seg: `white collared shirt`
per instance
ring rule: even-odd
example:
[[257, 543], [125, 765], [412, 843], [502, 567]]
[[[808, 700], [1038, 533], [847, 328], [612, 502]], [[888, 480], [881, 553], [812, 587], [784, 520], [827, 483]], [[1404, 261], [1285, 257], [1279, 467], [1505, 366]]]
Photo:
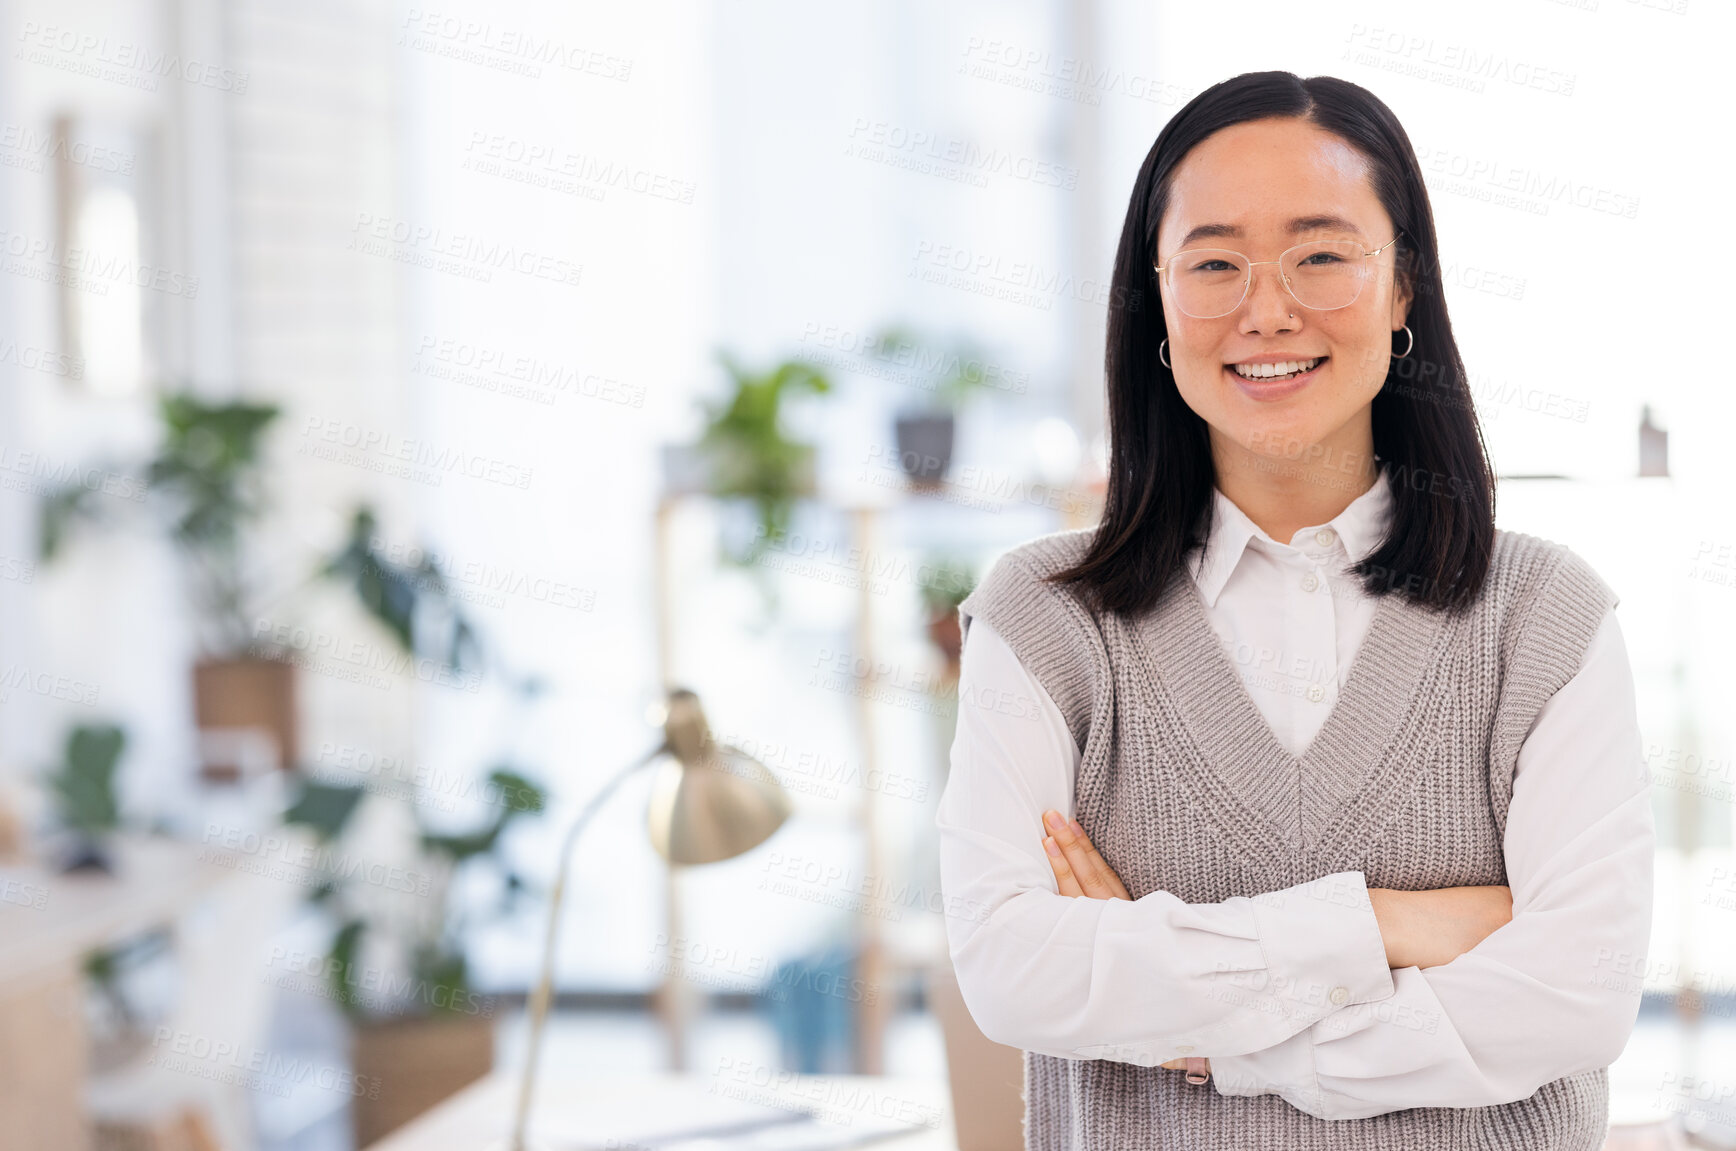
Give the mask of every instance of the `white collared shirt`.
[[1392, 498], [1386, 482], [1377, 482], [1325, 525], [1299, 529], [1287, 545], [1275, 541], [1214, 486], [1214, 519], [1208, 547], [1191, 552], [1190, 568], [1208, 609], [1207, 615], [1267, 723], [1287, 750], [1300, 757], [1324, 722], [1348, 676], [1356, 651], [1372, 622], [1379, 600], [1364, 594], [1357, 579], [1344, 577], [1341, 567], [1375, 549], [1385, 536]]
[[[946, 916], [949, 949], [965, 999], [984, 1034], [998, 1042], [1064, 1058], [1111, 1058], [1150, 1066], [1186, 1055], [1210, 1056], [1215, 1089], [1226, 1095], [1276, 1094], [1319, 1119], [1357, 1118], [1418, 1106], [1484, 1107], [1527, 1097], [1545, 1082], [1615, 1061], [1638, 1013], [1638, 981], [1623, 977], [1616, 957], [1643, 957], [1650, 941], [1654, 831], [1630, 666], [1613, 609], [1597, 630], [1577, 675], [1545, 704], [1519, 752], [1504, 845], [1514, 919], [1450, 965], [1389, 970], [1361, 871], [1327, 876], [1357, 897], [1188, 904], [1160, 890], [1135, 901], [1062, 898], [1042, 846], [1041, 812], [1052, 808], [1071, 818], [1080, 753], [1057, 706], [991, 626], [973, 618], [961, 663], [957, 733], [937, 816], [942, 884], [950, 908], [980, 911]], [[1217, 489], [1209, 546], [1192, 552], [1189, 563], [1211, 621], [1277, 739], [1301, 756], [1336, 700], [1377, 605], [1343, 569], [1379, 545], [1390, 517], [1391, 493], [1379, 481], [1331, 520], [1275, 542]], [[1219, 972], [1263, 970], [1272, 978], [1238, 979], [1238, 987], [1335, 987], [1336, 1004], [1214, 995]], [[1034, 700], [1035, 719], [973, 702], [1008, 698]], [[1612, 956], [1607, 972], [1586, 970], [1587, 954]]]

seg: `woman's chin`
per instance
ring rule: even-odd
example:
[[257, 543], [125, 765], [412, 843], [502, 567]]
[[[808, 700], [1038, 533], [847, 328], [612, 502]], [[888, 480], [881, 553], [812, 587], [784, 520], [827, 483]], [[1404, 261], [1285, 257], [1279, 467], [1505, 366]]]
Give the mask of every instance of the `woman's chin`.
[[1244, 450], [1232, 455], [1237, 464], [1268, 473], [1275, 473], [1283, 469], [1294, 470], [1305, 464], [1324, 461], [1329, 450], [1318, 445], [1325, 431], [1312, 419], [1275, 413], [1269, 418], [1242, 421], [1228, 438]]

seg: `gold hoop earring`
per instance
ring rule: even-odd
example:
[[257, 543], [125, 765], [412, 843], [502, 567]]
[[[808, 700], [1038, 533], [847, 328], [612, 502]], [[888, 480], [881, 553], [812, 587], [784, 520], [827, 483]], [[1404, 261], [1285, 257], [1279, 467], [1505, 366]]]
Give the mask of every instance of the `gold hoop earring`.
[[1414, 336], [1407, 325], [1401, 325], [1407, 336], [1407, 345], [1405, 351], [1401, 353], [1396, 353], [1393, 358], [1403, 358], [1409, 355], [1414, 345]]
[[1160, 343], [1159, 356], [1160, 360], [1166, 368], [1173, 370], [1172, 366], [1165, 356], [1167, 348], [1167, 337]]

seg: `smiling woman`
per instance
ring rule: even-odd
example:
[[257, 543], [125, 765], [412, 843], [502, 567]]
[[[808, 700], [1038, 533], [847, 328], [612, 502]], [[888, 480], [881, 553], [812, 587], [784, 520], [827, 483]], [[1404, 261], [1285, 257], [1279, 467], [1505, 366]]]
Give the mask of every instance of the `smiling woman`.
[[[1386, 381], [1394, 331], [1405, 329], [1411, 282], [1394, 274], [1394, 252], [1402, 234], [1374, 191], [1370, 161], [1338, 134], [1296, 118], [1273, 117], [1232, 125], [1201, 142], [1173, 173], [1156, 245], [1167, 335], [1160, 346], [1184, 403], [1205, 421], [1224, 493], [1244, 508], [1294, 504], [1286, 495], [1258, 495], [1248, 489], [1254, 475], [1266, 491], [1291, 485], [1251, 466], [1255, 456], [1269, 456], [1276, 445], [1305, 444], [1314, 449], [1313, 467], [1352, 458], [1363, 487], [1373, 482], [1372, 402]], [[1268, 261], [1252, 261], [1238, 251], [1192, 246], [1213, 239], [1282, 254]], [[1338, 493], [1320, 484], [1319, 501], [1293, 510], [1303, 514], [1326, 509]], [[1240, 220], [1187, 225], [1195, 219], [1211, 220], [1232, 203]], [[1290, 217], [1296, 203], [1324, 209]], [[1370, 236], [1393, 236], [1372, 247]]]
[[[1596, 976], [1601, 956], [1644, 953], [1650, 936], [1653, 833], [1633, 692], [1612, 589], [1566, 545], [1494, 528], [1494, 484], [1443, 297], [1434, 225], [1414, 151], [1391, 111], [1367, 90], [1338, 79], [1262, 71], [1205, 90], [1164, 126], [1137, 177], [1116, 260], [1106, 355], [1111, 455], [1102, 523], [1033, 539], [1002, 556], [962, 605], [958, 728], [937, 821], [947, 902], [988, 912], [945, 924], [961, 993], [985, 1036], [1024, 1050], [1028, 1148], [1600, 1148], [1608, 1122], [1608, 1070], [1635, 1024], [1638, 997]], [[1038, 701], [1037, 714], [1011, 717], [972, 704], [1007, 693]]]

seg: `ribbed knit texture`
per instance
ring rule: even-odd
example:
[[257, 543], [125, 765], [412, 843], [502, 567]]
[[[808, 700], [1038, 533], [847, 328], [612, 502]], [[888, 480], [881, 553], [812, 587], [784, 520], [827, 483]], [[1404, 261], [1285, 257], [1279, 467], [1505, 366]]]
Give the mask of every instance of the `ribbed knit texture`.
[[[1518, 749], [1545, 702], [1576, 673], [1615, 593], [1582, 559], [1562, 544], [1498, 530], [1489, 578], [1470, 610], [1449, 615], [1417, 607], [1395, 592], [1382, 597], [1338, 699], [1319, 733], [1299, 758], [1278, 743], [1212, 628], [1197, 586], [1185, 572], [1175, 573], [1156, 609], [1139, 617], [1091, 613], [1073, 593], [1037, 581], [1082, 557], [1091, 529], [1042, 536], [1003, 555], [958, 609], [967, 638], [972, 617], [987, 620], [1055, 701], [1082, 752], [1074, 793], [1077, 819], [1134, 898], [1162, 889], [1192, 904], [1255, 896], [1342, 871], [1363, 871], [1368, 886], [1409, 890], [1508, 883], [1502, 845]], [[1110, 1060], [1062, 1058], [1025, 1052], [1025, 1146], [1032, 1151], [1380, 1151], [1465, 1148], [1596, 1151], [1604, 1142], [1608, 1116], [1607, 1068], [1584, 1071], [1546, 1084], [1528, 1099], [1482, 1108], [1421, 1107], [1353, 1120], [1318, 1120], [1276, 1095], [1230, 1096], [1187, 1083], [1182, 1072]]]

